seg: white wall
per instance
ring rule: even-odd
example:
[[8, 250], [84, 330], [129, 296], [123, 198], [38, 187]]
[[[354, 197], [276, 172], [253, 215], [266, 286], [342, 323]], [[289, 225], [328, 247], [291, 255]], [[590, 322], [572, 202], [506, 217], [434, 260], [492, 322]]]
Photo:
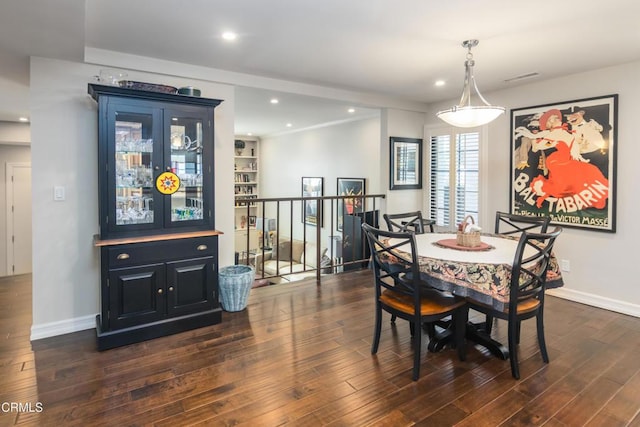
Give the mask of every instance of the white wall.
[[[640, 222], [638, 216], [640, 201], [636, 191], [640, 180], [640, 169], [636, 163], [640, 155], [640, 149], [635, 132], [635, 124], [640, 110], [637, 101], [640, 97], [640, 87], [637, 83], [637, 77], [640, 73], [640, 61], [628, 64], [564, 77], [491, 93], [483, 94], [490, 102], [511, 109], [619, 93], [617, 165], [617, 230], [616, 234], [576, 229], [566, 227], [556, 244], [558, 258], [570, 260], [571, 271], [564, 274], [565, 287], [551, 292], [574, 300], [634, 315], [640, 317], [640, 286], [634, 266], [638, 261], [637, 252], [637, 241], [640, 236]], [[509, 209], [510, 145], [510, 113], [508, 112], [488, 126], [489, 160], [481, 166], [487, 169], [488, 212]], [[434, 113], [449, 103], [434, 105], [427, 117], [430, 124], [439, 124]], [[493, 229], [493, 218], [481, 218], [481, 226]]]
[[422, 175], [423, 189], [390, 190], [390, 137], [400, 137], [424, 139], [424, 131], [425, 113], [392, 109], [384, 109], [382, 116], [381, 154], [380, 175], [381, 187], [385, 189], [387, 196], [387, 213], [396, 213], [423, 210], [423, 195], [429, 195], [423, 191], [427, 182], [426, 177], [425, 158], [428, 146], [424, 140], [422, 146]]
[[[0, 161], [2, 165], [2, 170], [0, 173], [0, 276], [5, 276], [8, 274], [7, 263], [7, 225], [6, 180], [6, 173], [7, 163], [28, 163], [31, 161], [30, 152], [30, 146], [6, 145], [0, 145]], [[2, 131], [2, 127], [0, 124], [0, 135], [6, 135]], [[16, 139], [15, 137], [10, 137], [12, 141]], [[28, 135], [28, 125], [27, 127], [27, 137]]]
[[[380, 118], [375, 118], [349, 122], [332, 126], [262, 138], [260, 144], [260, 197], [301, 197], [301, 177], [324, 177], [324, 196], [337, 195], [337, 177], [356, 178], [366, 178], [366, 194], [383, 194], [384, 190], [379, 181], [380, 152], [379, 148], [380, 134]], [[322, 246], [326, 247], [326, 238], [330, 231], [330, 218], [325, 217], [324, 226], [321, 231], [322, 236]], [[302, 238], [302, 224], [294, 223], [294, 238]], [[315, 233], [315, 227], [308, 227], [306, 233]]]
[[[33, 257], [33, 322], [31, 338], [35, 339], [95, 327], [94, 317], [99, 311], [100, 268], [99, 252], [92, 244], [93, 235], [98, 233], [97, 130], [97, 105], [87, 94], [87, 85], [101, 68], [97, 66], [40, 58], [31, 58], [30, 98], [32, 143]], [[231, 86], [138, 72], [129, 70], [129, 79], [180, 86], [191, 85], [201, 88], [203, 96], [225, 100], [215, 111], [216, 228], [227, 233], [220, 238], [220, 265], [233, 263], [233, 185], [233, 90]], [[54, 202], [52, 197], [54, 184], [66, 187], [66, 200]]]
[[19, 145], [29, 145], [31, 140], [30, 133], [30, 126], [28, 123], [8, 122], [0, 121], [0, 144]]

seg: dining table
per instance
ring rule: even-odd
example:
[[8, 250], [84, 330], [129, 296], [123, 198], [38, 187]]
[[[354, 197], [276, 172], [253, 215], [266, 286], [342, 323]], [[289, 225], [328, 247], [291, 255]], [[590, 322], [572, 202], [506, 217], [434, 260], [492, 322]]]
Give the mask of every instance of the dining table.
[[[422, 278], [431, 287], [490, 306], [503, 312], [508, 306], [512, 267], [518, 244], [519, 238], [513, 236], [483, 233], [480, 237], [480, 245], [473, 247], [460, 246], [456, 239], [457, 232], [415, 234], [417, 257]], [[508, 360], [508, 350], [503, 344], [491, 338], [490, 334], [486, 333], [484, 323], [476, 323], [468, 322], [466, 334], [467, 339], [483, 346], [496, 356]], [[564, 285], [557, 259], [552, 253], [547, 273], [546, 288], [557, 288]], [[451, 331], [446, 328], [443, 333], [438, 334], [429, 344], [429, 351], [439, 351], [451, 338]], [[405, 253], [410, 250], [408, 245], [396, 248], [398, 256], [409, 256]], [[534, 253], [533, 248], [525, 248], [525, 256]], [[393, 238], [388, 242], [393, 245]]]

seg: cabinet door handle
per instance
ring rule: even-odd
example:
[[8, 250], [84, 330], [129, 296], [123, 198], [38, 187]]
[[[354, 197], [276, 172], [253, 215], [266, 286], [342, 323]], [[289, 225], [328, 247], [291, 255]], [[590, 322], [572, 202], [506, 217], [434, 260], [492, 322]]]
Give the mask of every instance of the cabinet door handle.
[[197, 246], [196, 250], [197, 249], [199, 251], [203, 251], [209, 248], [208, 247], [208, 246], [204, 244]]
[[126, 253], [120, 253], [122, 254], [118, 254], [117, 257], [118, 260], [125, 260], [130, 258], [130, 255]]
[[173, 291], [174, 289], [172, 286], [168, 288], [169, 291]]
[[162, 289], [158, 289], [157, 292], [158, 294], [162, 294], [163, 292], [163, 290]]

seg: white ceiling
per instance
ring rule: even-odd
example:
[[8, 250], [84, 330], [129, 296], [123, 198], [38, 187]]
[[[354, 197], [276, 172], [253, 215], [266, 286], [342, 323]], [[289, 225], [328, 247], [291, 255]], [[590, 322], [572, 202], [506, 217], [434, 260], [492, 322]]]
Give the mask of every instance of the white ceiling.
[[[33, 55], [83, 61], [85, 46], [237, 72], [425, 103], [458, 98], [462, 86], [465, 51], [460, 45], [463, 40], [475, 38], [481, 42], [474, 50], [476, 79], [483, 93], [532, 81], [528, 79], [509, 83], [504, 80], [535, 72], [543, 79], [640, 60], [640, 3], [635, 0], [598, 1], [594, 0], [540, 0], [533, 2], [506, 0], [450, 0], [437, 2], [424, 0], [88, 0], [2, 0], [0, 13], [0, 120], [15, 121], [18, 115], [28, 115], [28, 55]], [[344, 120], [347, 103], [332, 103], [325, 99], [289, 95], [293, 104], [284, 104], [285, 94], [280, 94], [279, 110], [258, 110], [255, 100], [274, 95], [268, 91], [241, 88], [237, 101], [238, 131], [277, 132], [285, 121], [312, 127], [315, 115], [320, 121]], [[231, 43], [222, 40], [221, 33], [227, 30], [237, 31], [238, 39]], [[294, 113], [311, 112], [314, 105], [321, 109], [297, 121]], [[435, 87], [434, 82], [439, 79], [447, 81], [445, 87]], [[259, 124], [258, 118], [274, 117]], [[371, 114], [372, 110], [361, 110], [361, 114]], [[274, 113], [289, 110], [281, 116]]]

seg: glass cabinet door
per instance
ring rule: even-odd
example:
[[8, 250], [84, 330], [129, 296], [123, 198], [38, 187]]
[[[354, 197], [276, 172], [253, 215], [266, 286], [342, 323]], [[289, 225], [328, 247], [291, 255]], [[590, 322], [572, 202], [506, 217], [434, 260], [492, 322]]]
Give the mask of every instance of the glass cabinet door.
[[210, 131], [207, 125], [207, 117], [200, 111], [189, 112], [172, 110], [165, 110], [165, 123], [169, 128], [169, 138], [168, 149], [165, 149], [165, 160], [169, 159], [170, 165], [166, 168], [178, 176], [180, 183], [178, 190], [164, 200], [169, 214], [165, 213], [165, 217], [172, 226], [190, 225], [206, 222], [210, 215], [208, 209], [206, 192], [211, 191], [202, 186], [206, 177], [211, 175], [210, 169], [211, 159], [206, 158], [207, 154], [212, 157], [212, 153], [206, 153], [204, 142]]
[[163, 220], [157, 213], [160, 201], [154, 188], [154, 169], [158, 171], [162, 152], [161, 143], [158, 139], [160, 129], [158, 124], [159, 114], [152, 109], [145, 109], [113, 105], [110, 112], [109, 140], [114, 142], [109, 147], [108, 159], [113, 159], [113, 173], [109, 173], [109, 206], [113, 206], [109, 215], [112, 220], [108, 221], [112, 230], [124, 229], [140, 229], [153, 228]]
[[89, 93], [98, 103], [98, 165], [100, 238], [104, 240], [167, 234], [183, 234], [214, 229], [214, 108], [222, 101], [211, 99], [89, 84]]

